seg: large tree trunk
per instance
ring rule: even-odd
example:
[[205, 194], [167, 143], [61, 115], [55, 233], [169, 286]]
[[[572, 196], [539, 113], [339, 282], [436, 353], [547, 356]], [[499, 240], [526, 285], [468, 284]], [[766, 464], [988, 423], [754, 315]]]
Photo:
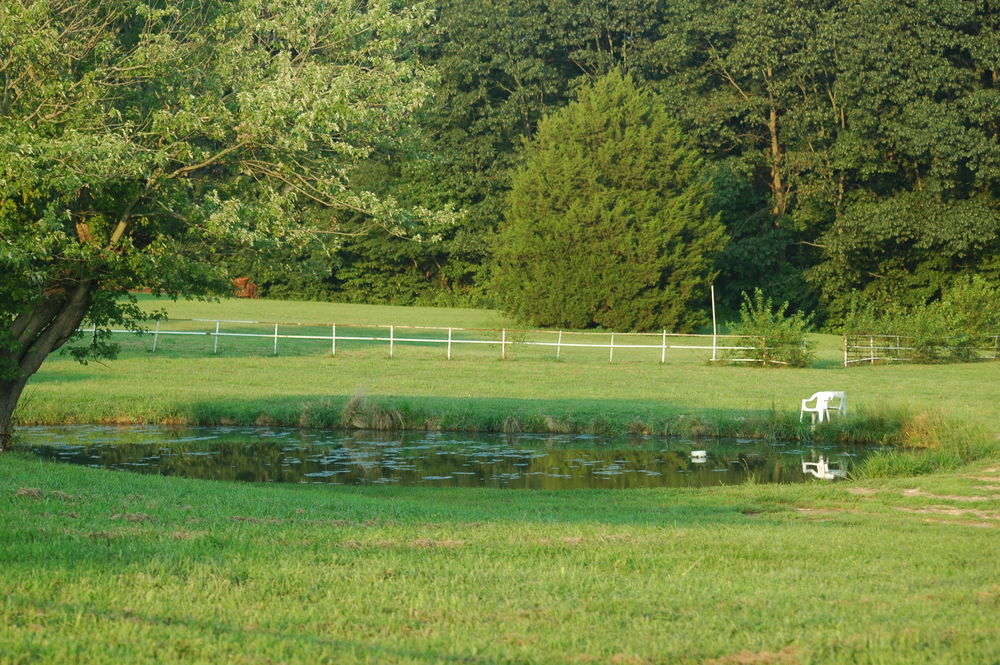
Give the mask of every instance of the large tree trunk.
[[0, 350], [0, 367], [8, 371], [8, 377], [0, 381], [0, 451], [10, 449], [13, 430], [13, 415], [27, 381], [41, 366], [46, 357], [65, 343], [77, 329], [87, 313], [91, 303], [94, 286], [94, 279], [83, 279], [64, 283], [50, 290], [46, 296], [31, 309], [18, 314], [10, 326], [9, 331], [12, 341], [12, 348]]
[[27, 380], [14, 380], [12, 381], [0, 381], [0, 452], [10, 448], [13, 432], [13, 415]]

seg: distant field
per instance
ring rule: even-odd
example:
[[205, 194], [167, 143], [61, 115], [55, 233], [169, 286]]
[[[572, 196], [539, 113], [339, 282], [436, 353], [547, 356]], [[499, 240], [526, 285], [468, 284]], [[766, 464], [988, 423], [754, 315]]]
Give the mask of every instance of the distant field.
[[[499, 429], [510, 417], [525, 427], [555, 421], [584, 429], [589, 422], [619, 432], [637, 422], [648, 424], [685, 415], [735, 419], [776, 414], [796, 421], [800, 400], [818, 390], [846, 390], [851, 413], [871, 416], [899, 410], [939, 412], [950, 418], [996, 427], [1000, 401], [1000, 364], [987, 362], [957, 365], [918, 365], [842, 367], [839, 337], [817, 334], [818, 360], [812, 368], [795, 370], [739, 366], [709, 366], [704, 352], [669, 352], [666, 365], [659, 364], [659, 350], [619, 354], [611, 364], [606, 351], [566, 349], [558, 362], [551, 348], [526, 351], [517, 346], [506, 361], [501, 361], [498, 347], [457, 348], [449, 362], [443, 346], [398, 345], [391, 360], [386, 344], [339, 345], [336, 357], [330, 357], [329, 341], [281, 343], [277, 357], [270, 339], [221, 340], [218, 354], [213, 354], [211, 337], [163, 339], [155, 355], [150, 350], [150, 338], [125, 338], [121, 359], [81, 366], [65, 357], [51, 358], [29, 385], [19, 417], [25, 423], [100, 422], [226, 422], [328, 426], [351, 397], [364, 396], [405, 413], [411, 424], [449, 429]], [[390, 307], [291, 302], [230, 300], [215, 303], [155, 301], [147, 298], [142, 304], [151, 309], [165, 307], [172, 317], [315, 323], [325, 322], [474, 327], [490, 328], [512, 323], [493, 311]]]

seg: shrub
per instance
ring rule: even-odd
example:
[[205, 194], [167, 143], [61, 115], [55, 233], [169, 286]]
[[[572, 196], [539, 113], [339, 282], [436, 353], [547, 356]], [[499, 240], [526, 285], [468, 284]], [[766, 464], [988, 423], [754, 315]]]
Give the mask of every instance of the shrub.
[[966, 362], [976, 358], [977, 349], [992, 345], [992, 335], [1000, 334], [1000, 288], [979, 276], [958, 279], [944, 292], [939, 300], [919, 306], [877, 306], [867, 303], [855, 305], [845, 320], [844, 334], [900, 335], [909, 350], [905, 352], [906, 359], [922, 363], [945, 362]]
[[806, 367], [814, 358], [813, 343], [805, 337], [811, 323], [811, 317], [800, 311], [788, 314], [789, 302], [775, 307], [771, 299], [765, 297], [761, 289], [755, 289], [752, 297], [744, 292], [739, 322], [729, 327], [732, 334], [747, 336], [739, 345], [753, 348], [727, 354], [728, 359], [747, 356], [765, 363], [773, 363], [796, 367]]

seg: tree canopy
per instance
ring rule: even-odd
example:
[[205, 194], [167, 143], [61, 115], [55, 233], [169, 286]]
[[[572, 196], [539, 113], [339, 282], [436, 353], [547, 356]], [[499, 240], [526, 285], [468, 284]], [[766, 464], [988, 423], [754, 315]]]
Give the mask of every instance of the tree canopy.
[[[135, 324], [136, 309], [118, 298], [137, 286], [172, 295], [208, 293], [226, 283], [219, 258], [234, 247], [265, 247], [278, 240], [306, 233], [342, 233], [362, 214], [367, 223], [403, 233], [407, 219], [427, 212], [401, 209], [393, 200], [351, 188], [351, 170], [379, 148], [400, 141], [404, 124], [428, 95], [429, 76], [415, 59], [402, 57], [407, 36], [427, 23], [428, 12], [420, 5], [401, 10], [390, 0], [311, 2], [307, 0], [184, 0], [167, 4], [142, 0], [16, 0], [0, 6], [0, 168], [0, 358], [0, 446], [8, 442], [11, 414], [25, 382], [49, 354], [71, 338], [86, 315], [95, 325]], [[82, 357], [111, 352], [99, 335], [75, 351]]]

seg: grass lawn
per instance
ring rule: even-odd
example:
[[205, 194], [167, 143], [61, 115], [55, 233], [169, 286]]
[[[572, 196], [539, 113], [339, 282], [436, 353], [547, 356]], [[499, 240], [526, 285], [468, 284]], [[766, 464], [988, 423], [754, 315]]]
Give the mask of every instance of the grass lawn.
[[673, 664], [996, 663], [1000, 657], [1000, 564], [996, 526], [1000, 523], [1000, 461], [914, 479], [791, 486], [764, 485], [691, 490], [549, 492], [245, 485], [134, 475], [39, 462], [14, 453], [0, 457], [0, 574], [6, 597], [0, 607], [0, 663], [278, 663], [654, 663]]
[[[991, 442], [966, 464], [915, 477], [696, 489], [558, 492], [411, 488], [253, 485], [127, 474], [45, 462], [14, 452], [0, 457], [0, 663], [569, 663], [743, 665], [749, 664], [1000, 664], [1000, 452], [996, 444], [1000, 364], [840, 367], [838, 339], [822, 335], [816, 366], [801, 371], [710, 366], [698, 358], [616, 359], [584, 354], [561, 360], [521, 353], [504, 362], [485, 352], [445, 360], [440, 347], [406, 346], [391, 360], [383, 347], [359, 346], [328, 354], [291, 346], [281, 355], [230, 341], [216, 355], [178, 345], [156, 351], [130, 344], [119, 361], [82, 367], [65, 358], [53, 358], [30, 383], [21, 422], [241, 422], [341, 426], [361, 394], [369, 396], [368, 415], [394, 409], [410, 426], [481, 429], [519, 425], [624, 431], [640, 426], [672, 433], [679, 422], [699, 422], [705, 435], [724, 422], [783, 423], [796, 432], [799, 400], [820, 389], [846, 390], [853, 419], [845, 427], [872, 428], [888, 413], [916, 414], [900, 423], [911, 444], [945, 448], [935, 417], [967, 424]], [[485, 327], [507, 324], [492, 312], [334, 306], [326, 304], [228, 301], [171, 305], [175, 317]], [[817, 435], [842, 435], [843, 430], [817, 430]]]

